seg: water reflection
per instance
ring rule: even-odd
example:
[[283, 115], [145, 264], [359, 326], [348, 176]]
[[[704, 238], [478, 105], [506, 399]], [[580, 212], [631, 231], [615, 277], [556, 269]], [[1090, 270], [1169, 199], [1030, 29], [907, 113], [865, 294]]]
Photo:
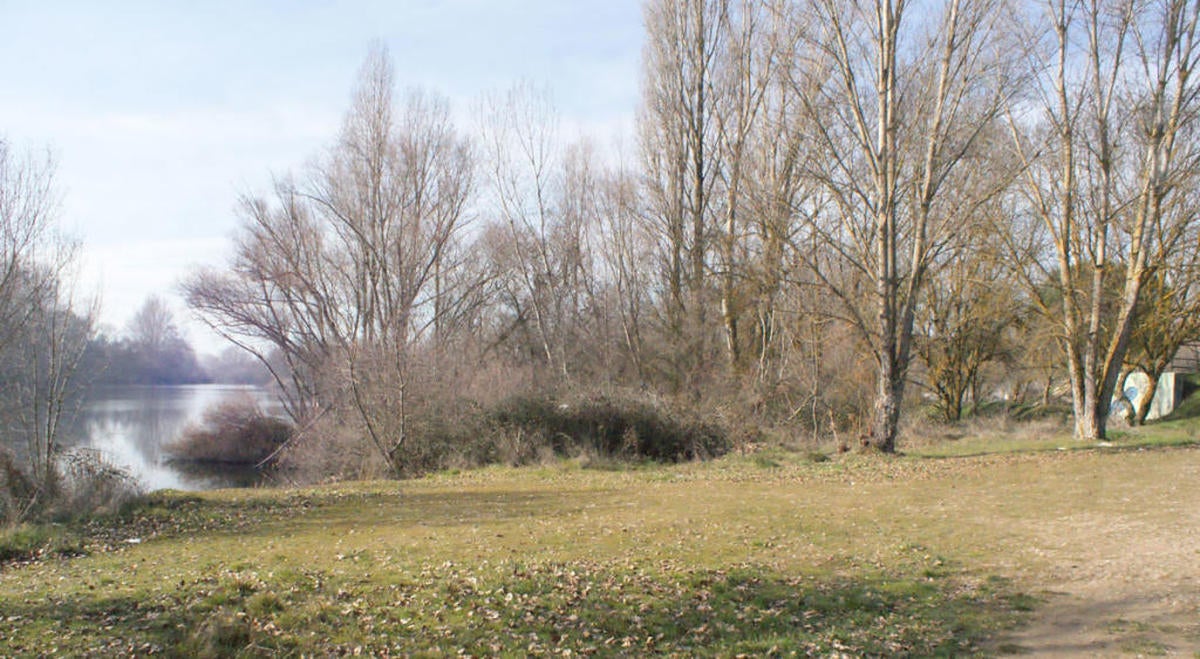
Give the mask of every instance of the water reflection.
[[277, 404], [267, 391], [257, 387], [228, 385], [193, 385], [189, 386], [130, 386], [97, 388], [84, 405], [64, 442], [68, 446], [87, 446], [102, 452], [112, 463], [126, 468], [148, 489], [172, 488], [186, 490], [198, 490], [247, 484], [247, 474], [234, 472], [205, 473], [168, 462], [162, 447], [179, 436], [188, 425], [199, 422], [205, 409], [225, 401], [252, 396], [267, 412], [278, 413]]

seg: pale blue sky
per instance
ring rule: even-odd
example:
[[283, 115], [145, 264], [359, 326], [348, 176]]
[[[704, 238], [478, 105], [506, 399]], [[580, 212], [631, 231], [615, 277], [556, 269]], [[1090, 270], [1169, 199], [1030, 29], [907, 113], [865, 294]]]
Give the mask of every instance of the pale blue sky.
[[[104, 322], [120, 327], [148, 293], [166, 294], [182, 314], [173, 286], [191, 266], [221, 261], [236, 222], [232, 211], [238, 192], [265, 190], [272, 174], [299, 168], [335, 136], [361, 62], [373, 40], [386, 44], [395, 62], [399, 85], [425, 87], [447, 96], [457, 113], [466, 116], [480, 95], [524, 80], [551, 87], [566, 130], [590, 135], [603, 143], [631, 130], [638, 93], [642, 29], [640, 0], [552, 0], [232, 1], [114, 1], [0, 0], [0, 134], [21, 148], [51, 148], [57, 158], [63, 227], [84, 241], [86, 284], [102, 291]], [[188, 333], [206, 350], [215, 347], [210, 338], [191, 326]]]

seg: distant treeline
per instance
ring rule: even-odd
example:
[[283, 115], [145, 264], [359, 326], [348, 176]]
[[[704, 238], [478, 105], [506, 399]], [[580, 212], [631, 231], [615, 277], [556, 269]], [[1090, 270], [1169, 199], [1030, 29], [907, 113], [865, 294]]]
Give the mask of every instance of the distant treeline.
[[264, 384], [270, 376], [257, 361], [235, 348], [230, 348], [215, 356], [198, 356], [195, 350], [177, 329], [170, 311], [160, 298], [153, 296], [143, 304], [120, 337], [101, 332], [89, 340], [81, 364], [82, 374], [89, 383], [103, 385], [170, 385], [218, 383], [239, 384]]
[[135, 340], [100, 335], [89, 343], [85, 356], [85, 373], [91, 375], [94, 382], [99, 384], [154, 385], [195, 384], [212, 382], [211, 376], [201, 365], [192, 347], [183, 340], [177, 340], [163, 346], [149, 346]]

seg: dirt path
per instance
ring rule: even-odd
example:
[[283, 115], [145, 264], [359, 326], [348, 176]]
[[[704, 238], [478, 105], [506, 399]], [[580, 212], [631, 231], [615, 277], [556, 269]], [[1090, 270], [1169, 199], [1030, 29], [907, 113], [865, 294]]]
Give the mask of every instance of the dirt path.
[[1078, 590], [1051, 593], [1049, 602], [1039, 609], [1037, 622], [1000, 645], [1001, 653], [1048, 657], [1164, 656], [1195, 656], [1200, 650], [1200, 627], [1197, 623], [1198, 613], [1193, 597], [1192, 602], [1169, 591], [1150, 594], [1143, 592], [1117, 595], [1111, 592], [1089, 593], [1089, 586]]
[[1144, 479], [1098, 484], [1112, 501], [1105, 513], [1068, 514], [1034, 525], [1027, 555], [1042, 566], [1036, 579], [1045, 587], [1043, 604], [1037, 608], [1032, 624], [1001, 642], [999, 653], [1051, 657], [1142, 656], [1200, 656], [1200, 461], [1196, 452], [1179, 454], [1181, 461], [1161, 469], [1159, 482], [1148, 485]]

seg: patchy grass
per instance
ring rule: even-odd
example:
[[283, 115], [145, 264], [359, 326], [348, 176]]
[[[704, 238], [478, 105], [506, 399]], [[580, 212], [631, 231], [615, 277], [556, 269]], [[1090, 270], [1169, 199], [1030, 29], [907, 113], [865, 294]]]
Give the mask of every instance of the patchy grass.
[[147, 652], [166, 649], [185, 654], [229, 654], [247, 650], [320, 654], [345, 652], [522, 655], [552, 651], [701, 654], [846, 652], [876, 654], [957, 654], [975, 649], [973, 642], [1007, 616], [1005, 597], [985, 587], [962, 592], [925, 580], [874, 577], [867, 579], [783, 575], [762, 566], [741, 566], [721, 570], [639, 561], [599, 564], [589, 561], [450, 562], [407, 569], [390, 566], [377, 554], [359, 552], [348, 558], [358, 570], [332, 566], [304, 569], [274, 566], [215, 571], [208, 576], [185, 577], [169, 591], [144, 584], [125, 592], [93, 597], [78, 592], [15, 608], [18, 626], [4, 650], [19, 653], [45, 648], [45, 638], [56, 638], [59, 652]]
[[495, 467], [404, 482], [359, 483], [302, 490], [256, 490], [153, 494], [113, 516], [65, 531], [86, 556], [43, 555], [36, 562], [0, 567], [1, 656], [35, 653], [228, 655], [247, 654], [454, 654], [523, 656], [542, 653], [720, 655], [816, 654], [949, 656], [994, 651], [993, 639], [1023, 622], [1041, 602], [1041, 576], [1049, 567], [1037, 549], [1036, 523], [1068, 512], [1119, 515], [1129, 506], [1154, 506], [1175, 469], [1200, 464], [1200, 450], [1176, 449], [1138, 452], [1059, 452], [937, 460], [846, 455], [828, 459], [781, 451], [693, 464], [604, 471], [569, 462], [519, 469]]
[[0, 564], [26, 562], [50, 556], [77, 556], [87, 553], [78, 532], [68, 532], [60, 526], [21, 524], [0, 531]]
[[906, 451], [914, 456], [931, 458], [976, 456], [1055, 451], [1132, 450], [1154, 448], [1200, 446], [1200, 427], [1193, 421], [1169, 421], [1138, 427], [1125, 427], [1109, 430], [1109, 440], [1102, 442], [1082, 442], [1073, 438], [1070, 427], [1054, 429], [1048, 432], [1030, 432], [1019, 425], [1016, 429], [964, 434], [934, 441], [917, 441]]

